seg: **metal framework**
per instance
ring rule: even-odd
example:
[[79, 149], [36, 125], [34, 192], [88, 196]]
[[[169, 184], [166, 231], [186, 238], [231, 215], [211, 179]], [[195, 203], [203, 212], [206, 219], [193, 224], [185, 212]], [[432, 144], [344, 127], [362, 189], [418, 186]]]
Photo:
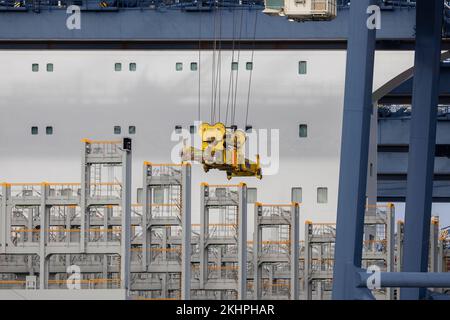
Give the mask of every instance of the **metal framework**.
[[[275, 19], [262, 13], [265, 1], [259, 0], [252, 1], [226, 0], [221, 1], [207, 0], [202, 1], [190, 0], [174, 1], [150, 0], [74, 0], [50, 1], [5, 0], [0, 5], [0, 30], [4, 30], [0, 36], [0, 48], [5, 49], [172, 49], [189, 49], [198, 50], [200, 40], [202, 49], [213, 49], [215, 40], [219, 40], [223, 49], [231, 49], [234, 43], [238, 42], [241, 49], [287, 49], [304, 48], [345, 49], [348, 35], [349, 11], [349, 1], [337, 0], [338, 15], [335, 20], [328, 22], [305, 22], [301, 27], [282, 18]], [[414, 40], [414, 25], [415, 3], [407, 0], [392, 0], [388, 2], [379, 0], [377, 3], [383, 11], [383, 27], [378, 33], [379, 47], [387, 49], [412, 48]], [[66, 21], [73, 12], [65, 12], [71, 4], [80, 6], [82, 18], [81, 29], [67, 29]], [[221, 38], [217, 39], [216, 30], [218, 10], [220, 12]], [[239, 25], [243, 26], [239, 39], [233, 30], [239, 19]], [[256, 18], [258, 22], [256, 35], [249, 25], [254, 25]], [[200, 24], [202, 31], [198, 33]]]
[[299, 300], [299, 203], [294, 203], [287, 205], [275, 205], [256, 203], [255, 208], [254, 226], [255, 226], [253, 246], [253, 285], [254, 297], [256, 300], [263, 299], [284, 299]]
[[199, 290], [218, 292], [221, 299], [228, 299], [232, 298], [247, 299], [247, 188], [245, 184], [233, 185], [210, 185], [202, 182], [201, 189], [201, 199], [199, 251]]
[[[10, 269], [11, 282], [20, 286], [25, 285], [35, 289], [44, 289], [65, 287], [71, 268], [74, 264], [87, 266], [85, 272], [73, 284], [87, 287], [120, 288], [127, 292], [129, 288], [130, 260], [130, 234], [131, 144], [129, 138], [122, 141], [103, 141], [83, 140], [83, 160], [81, 183], [70, 183], [12, 184], [4, 183], [2, 187], [1, 232], [1, 255], [11, 267], [11, 261], [16, 261], [15, 266], [21, 266], [29, 275], [27, 279], [14, 277], [18, 270]], [[40, 266], [35, 270], [35, 263]], [[108, 176], [104, 175], [107, 170]]]
[[[411, 128], [411, 106], [415, 68], [411, 67], [386, 83], [372, 94], [374, 104], [378, 106], [378, 162], [377, 166], [378, 172], [378, 202], [405, 202], [406, 198], [407, 180], [408, 158]], [[450, 122], [448, 100], [449, 94], [448, 90], [450, 77], [449, 51], [441, 52], [440, 59], [439, 102], [437, 109], [436, 146], [434, 152], [435, 160], [433, 190], [433, 202], [449, 202], [450, 198], [449, 173], [448, 167], [450, 151], [450, 142], [448, 133]]]
[[[417, 31], [416, 36], [415, 75], [414, 79], [410, 144], [408, 167], [407, 196], [406, 206], [404, 244], [402, 273], [381, 273], [380, 278], [381, 287], [401, 287], [401, 299], [422, 299], [429, 296], [425, 289], [433, 287], [447, 287], [450, 283], [450, 277], [442, 273], [427, 273], [428, 263], [435, 139], [436, 135], [436, 114], [439, 90], [439, 80], [443, 10], [443, 1], [437, 0], [432, 1], [418, 0], [416, 14]], [[363, 0], [353, 3], [350, 9], [351, 23], [348, 45], [346, 83], [341, 156], [334, 277], [333, 299], [369, 299], [373, 297], [367, 288], [367, 274], [361, 269], [362, 247], [364, 224], [364, 207], [366, 191], [370, 128], [370, 116], [372, 108], [372, 90], [375, 43], [375, 30], [366, 29], [367, 12], [366, 8], [376, 3], [371, 0]]]
[[[305, 263], [304, 272], [306, 276], [304, 278], [304, 291], [306, 300], [316, 299], [320, 300], [330, 298], [331, 286], [333, 279], [334, 255], [336, 236], [336, 223], [314, 223], [307, 221], [305, 225], [305, 240], [304, 259]], [[375, 265], [383, 271], [390, 272], [394, 272], [395, 262], [395, 241], [394, 224], [395, 210], [393, 204], [389, 204], [385, 206], [368, 207], [366, 210], [366, 217], [364, 222], [365, 236], [363, 243], [362, 263], [365, 268]], [[374, 292], [376, 298], [389, 300], [393, 298], [391, 289]]]
[[[158, 0], [142, 0], [138, 1], [132, 0], [105, 0], [104, 2], [97, 0], [71, 0], [53, 1], [43, 0], [31, 1], [5, 0], [0, 5], [5, 10], [17, 11], [32, 10], [37, 13], [41, 10], [51, 9], [55, 10], [64, 8], [72, 4], [78, 5], [84, 9], [94, 11], [111, 9], [126, 10], [137, 8], [145, 10], [168, 9], [178, 9], [183, 8], [187, 10], [194, 10], [197, 8], [203, 8], [205, 11], [207, 8], [222, 7], [228, 8], [233, 7], [240, 7], [256, 9], [260, 9], [264, 7], [264, 0], [246, 0], [242, 1], [236, 0], [224, 0], [219, 2], [212, 0], [204, 0], [200, 1], [192, 0], [170, 0], [166, 1]], [[415, 7], [415, 1], [406, 0], [379, 1], [382, 8], [388, 10], [392, 10], [396, 8], [411, 8]], [[339, 9], [348, 9], [350, 6], [348, 0], [337, 0], [336, 4]]]
[[[245, 223], [246, 189], [244, 184], [223, 186], [202, 184], [203, 218], [200, 225], [194, 225], [188, 242], [183, 241], [183, 214], [189, 215], [189, 206], [183, 207], [190, 185], [187, 179], [190, 165], [159, 165], [146, 162], [144, 166], [144, 182], [139, 203], [131, 206], [130, 219], [123, 219], [121, 211], [123, 187], [115, 178], [120, 172], [118, 152], [125, 152], [120, 143], [84, 141], [83, 148], [85, 183], [3, 184], [1, 191], [2, 209], [1, 247], [0, 260], [0, 288], [20, 289], [28, 288], [20, 294], [30, 297], [32, 293], [39, 293], [35, 298], [80, 297], [105, 298], [129, 278], [130, 297], [136, 299], [181, 299], [183, 272], [188, 268], [195, 270], [190, 277], [191, 299], [236, 299], [244, 295], [258, 299], [329, 299], [332, 280], [333, 259], [336, 225], [307, 222], [304, 246], [298, 240], [299, 204], [280, 205], [255, 204], [255, 225], [254, 240], [244, 243], [241, 233], [246, 233]], [[384, 271], [393, 271], [394, 265], [400, 271], [403, 242], [403, 224], [399, 220], [394, 260], [393, 205], [381, 207], [368, 207], [366, 214], [362, 261], [364, 266], [376, 264]], [[449, 245], [445, 233], [440, 234], [438, 219], [433, 218], [431, 225], [430, 258], [429, 271], [445, 271], [448, 267]], [[48, 225], [44, 235], [47, 240], [45, 251], [48, 263], [40, 264], [41, 241], [40, 214], [42, 194], [46, 194], [46, 206], [48, 210]], [[128, 275], [123, 273], [122, 220], [131, 225], [129, 255], [130, 263]], [[85, 253], [81, 252], [81, 196], [86, 194]], [[81, 275], [68, 282], [84, 290], [67, 290], [67, 282], [74, 265], [79, 266]], [[375, 292], [376, 297], [382, 299], [397, 299], [398, 295], [391, 295], [391, 290]], [[0, 297], [10, 298], [17, 290], [0, 290]], [[194, 248], [186, 260], [182, 260], [183, 247]], [[40, 275], [46, 273], [47, 277], [42, 285]], [[144, 215], [143, 207], [149, 208]], [[53, 290], [32, 290], [42, 288]]]
[[150, 287], [157, 290], [148, 290], [140, 295], [149, 298], [176, 298], [189, 299], [190, 295], [191, 264], [190, 266], [191, 256], [190, 246], [191, 240], [191, 223], [190, 200], [191, 168], [190, 164], [155, 164], [148, 162], [144, 162], [143, 171], [142, 203], [138, 205], [142, 212], [140, 227], [142, 231], [140, 248], [142, 264], [142, 275], [150, 276], [160, 285]]
[[[191, 238], [190, 204], [190, 166], [144, 164], [143, 202], [131, 212], [131, 140], [119, 141], [83, 141], [81, 183], [3, 184], [1, 190], [0, 254], [8, 272], [3, 274], [6, 284], [43, 289], [61, 287], [67, 280], [67, 268], [74, 264], [83, 265], [86, 271], [72, 283], [87, 287], [120, 288], [126, 292], [131, 289], [130, 274], [149, 275], [150, 285], [134, 280], [137, 287], [152, 292], [158, 288], [153, 281], [162, 274], [159, 296], [168, 298], [177, 292], [182, 299], [189, 299], [191, 291], [191, 247], [198, 240]], [[366, 191], [374, 53], [377, 43], [399, 39], [410, 46], [414, 39], [416, 53], [409, 152], [405, 224], [399, 223], [400, 231], [397, 236], [398, 273], [382, 273], [381, 287], [402, 287], [400, 299], [421, 299], [433, 296], [425, 288], [450, 286], [449, 276], [439, 273], [449, 241], [437, 240], [436, 222], [430, 224], [436, 132], [436, 106], [438, 102], [441, 46], [442, 36], [448, 34], [448, 8], [444, 9], [442, 0], [416, 0], [417, 5], [407, 0], [392, 1], [385, 6], [384, 29], [377, 31], [366, 28], [367, 6], [382, 3], [374, 0], [353, 1], [349, 11], [347, 2], [340, 1], [338, 18], [325, 28], [317, 28], [316, 23], [305, 23], [300, 34], [295, 26], [284, 21], [260, 28], [257, 37], [246, 31], [239, 41], [261, 48], [276, 39], [287, 42], [284, 48], [305, 47], [310, 39], [319, 39], [312, 45], [345, 48], [346, 37], [348, 52], [341, 157], [339, 198], [334, 267], [333, 298], [338, 299], [361, 299], [374, 297], [366, 288], [367, 274], [361, 269], [363, 260], [379, 260], [366, 246], [364, 233], [365, 224], [372, 224], [369, 234], [374, 234], [374, 226], [382, 224], [375, 216], [365, 214]], [[229, 32], [234, 12], [225, 12], [224, 8], [245, 9], [261, 9], [262, 1], [159, 1], [146, 0], [135, 2], [130, 0], [104, 1], [19, 1], [2, 1], [0, 5], [0, 29], [4, 30], [0, 42], [1, 48], [118, 48], [127, 49], [163, 47], [187, 48], [194, 43], [197, 50], [199, 38], [212, 43], [214, 28], [206, 27], [207, 32], [198, 34], [198, 25], [188, 22], [193, 13], [208, 17], [206, 25], [211, 26], [215, 21], [208, 11], [223, 10], [226, 31], [223, 35], [224, 49], [235, 36]], [[199, 240], [200, 288], [205, 290], [211, 283], [210, 274], [222, 275], [222, 267], [237, 266], [237, 282], [233, 285], [211, 286], [216, 290], [236, 290], [240, 299], [247, 296], [246, 217], [246, 193], [243, 185], [234, 206], [240, 207], [234, 223], [237, 240], [231, 243], [231, 237], [211, 237], [207, 199], [205, 203]], [[285, 259], [270, 261], [263, 252], [273, 249], [273, 243], [264, 243], [260, 230], [265, 218], [256, 217], [257, 229], [254, 244], [254, 291], [257, 298], [262, 295], [264, 264], [285, 263]], [[289, 223], [278, 223], [278, 227], [290, 226], [290, 298], [298, 298], [298, 235], [293, 206]], [[78, 33], [59, 23], [67, 17], [66, 8], [72, 4], [79, 5], [85, 14], [85, 28]], [[305, 246], [305, 265], [303, 278], [308, 293], [314, 256], [309, 239]], [[151, 28], [163, 21], [185, 26], [181, 31], [163, 27]], [[224, 262], [228, 249], [222, 250], [228, 246], [236, 246], [236, 259]], [[382, 259], [392, 269], [392, 236], [387, 243], [389, 254]], [[210, 251], [213, 246], [218, 260], [211, 263], [221, 271], [210, 273]], [[271, 269], [269, 278], [272, 285], [284, 277]], [[324, 254], [332, 251], [321, 246], [318, 252], [321, 261]], [[228, 211], [232, 205], [223, 203], [216, 206]], [[387, 233], [392, 234], [392, 223], [385, 222]], [[106, 15], [106, 11], [117, 11], [117, 15]], [[116, 28], [120, 23], [130, 28]], [[262, 23], [268, 19], [260, 14]], [[389, 48], [403, 48], [397, 44]], [[172, 280], [168, 273], [176, 274]], [[107, 27], [98, 28], [101, 22]]]

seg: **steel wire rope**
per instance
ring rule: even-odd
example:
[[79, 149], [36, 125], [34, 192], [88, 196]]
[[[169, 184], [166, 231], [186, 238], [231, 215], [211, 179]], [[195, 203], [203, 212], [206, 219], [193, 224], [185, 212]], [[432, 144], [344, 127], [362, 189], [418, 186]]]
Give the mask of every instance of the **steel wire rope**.
[[198, 55], [198, 69], [197, 67], [198, 73], [198, 116], [197, 120], [201, 122], [201, 39], [202, 19], [202, 12], [199, 12], [200, 16], [199, 17], [199, 36]]
[[[234, 86], [233, 79], [233, 71], [231, 67], [230, 69], [230, 73], [228, 89], [227, 100], [226, 110], [225, 125], [227, 125], [228, 121], [229, 108], [230, 104], [230, 99], [233, 95], [233, 90]], [[234, 8], [233, 13], [233, 21], [232, 42], [232, 52], [231, 59], [232, 63], [234, 61], [235, 47], [235, 35], [236, 31], [235, 20], [235, 15], [236, 11]], [[231, 119], [231, 114], [230, 117]]]
[[216, 0], [214, 6], [215, 4], [213, 19], [213, 53], [212, 64], [211, 91], [211, 96], [210, 117], [210, 123], [212, 124], [214, 123], [215, 113], [214, 97], [215, 93], [215, 77], [216, 61], [215, 63], [216, 55], [216, 50], [217, 42], [216, 44], [217, 34], [217, 26], [216, 28], [217, 20], [217, 0]]
[[[219, 9], [219, 0], [216, 1], [217, 5], [216, 9], [219, 10], [218, 19], [217, 19], [219, 24], [218, 28], [218, 50], [216, 47], [217, 55], [217, 60], [214, 73], [215, 77], [214, 82], [215, 80], [214, 87], [214, 103], [213, 101], [214, 109], [214, 124], [216, 121], [218, 111], [218, 118], [220, 123], [220, 87], [221, 83], [220, 79], [221, 75], [221, 35], [222, 31], [221, 27], [222, 19], [222, 10]], [[217, 24], [214, 26], [217, 27]]]
[[246, 114], [245, 119], [245, 125], [244, 129], [246, 130], [248, 124], [248, 120], [250, 101], [251, 89], [252, 81], [253, 67], [255, 46], [256, 44], [257, 21], [258, 17], [258, 12], [259, 11], [255, 10], [254, 32], [253, 36], [253, 40], [251, 56], [250, 64], [251, 66], [249, 77], [248, 89], [247, 98]]
[[236, 78], [234, 85], [235, 85], [234, 92], [234, 96], [232, 108], [232, 120], [230, 124], [235, 125], [236, 106], [237, 100], [238, 78], [239, 80], [239, 66], [241, 49], [242, 35], [243, 14], [243, 10], [241, 9], [239, 36], [238, 39], [239, 40], [238, 45], [237, 63]]
[[[221, 119], [221, 87], [222, 67], [222, 23], [223, 11], [221, 7], [219, 18], [219, 48], [218, 75], [219, 80], [218, 81], [218, 120], [220, 123]], [[222, 1], [222, 6], [223, 4], [223, 0]]]

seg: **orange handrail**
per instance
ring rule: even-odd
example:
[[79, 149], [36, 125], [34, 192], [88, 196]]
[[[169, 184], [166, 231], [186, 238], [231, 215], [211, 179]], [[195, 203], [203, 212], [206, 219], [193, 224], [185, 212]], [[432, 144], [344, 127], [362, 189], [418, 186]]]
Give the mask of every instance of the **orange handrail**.
[[289, 204], [266, 204], [257, 202], [256, 201], [255, 206], [264, 207], [287, 207], [298, 206], [299, 204], [300, 203], [294, 202], [293, 202]]
[[87, 279], [71, 280], [67, 279], [63, 280], [55, 280], [57, 279], [52, 280], [48, 280], [48, 283], [51, 284], [62, 284], [71, 283], [88, 284], [107, 283], [111, 282], [112, 283], [120, 283], [120, 279], [109, 279], [103, 278], [105, 279]]
[[243, 187], [247, 185], [245, 183], [233, 184], [209, 184], [205, 182], [203, 182], [199, 185], [204, 186], [206, 186], [214, 188], [230, 188]]
[[0, 280], [0, 284], [24, 284], [27, 282], [24, 280]]
[[[121, 230], [120, 229], [116, 229], [94, 228], [89, 228], [91, 229], [86, 229], [87, 232], [121, 232]], [[45, 232], [81, 232], [81, 229], [45, 229]], [[9, 232], [14, 233], [19, 233], [36, 232], [36, 233], [41, 231], [41, 229], [15, 229], [17, 230], [12, 230]]]
[[189, 166], [192, 164], [186, 163], [153, 163], [148, 161], [144, 161], [144, 165], [151, 166], [162, 167], [172, 167], [170, 166], [177, 167]]
[[123, 142], [120, 140], [93, 140], [85, 138], [81, 140], [82, 142], [90, 144], [120, 144]]

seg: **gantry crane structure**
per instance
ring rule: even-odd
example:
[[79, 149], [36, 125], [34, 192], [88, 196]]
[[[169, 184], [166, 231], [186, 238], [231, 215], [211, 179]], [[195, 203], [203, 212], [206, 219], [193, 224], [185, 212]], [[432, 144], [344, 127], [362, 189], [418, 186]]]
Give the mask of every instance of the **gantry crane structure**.
[[[259, 21], [257, 33], [244, 32], [238, 42], [245, 48], [336, 48], [347, 49], [347, 67], [344, 109], [334, 270], [333, 295], [334, 299], [355, 299], [374, 298], [366, 287], [367, 273], [361, 269], [370, 132], [370, 120], [373, 104], [413, 76], [411, 125], [406, 192], [406, 211], [403, 240], [402, 273], [381, 273], [381, 287], [402, 287], [400, 298], [405, 299], [432, 298], [436, 296], [425, 288], [436, 287], [450, 287], [449, 276], [438, 272], [428, 273], [429, 243], [436, 134], [436, 110], [440, 93], [439, 82], [441, 60], [446, 56], [440, 52], [448, 48], [449, 12], [447, 1], [437, 0], [394, 0], [390, 1], [358, 0], [348, 5], [347, 1], [337, 1], [337, 18], [330, 22], [307, 22], [302, 24], [301, 33], [297, 24], [282, 19], [278, 21], [257, 12], [252, 19]], [[0, 49], [81, 49], [97, 48], [105, 49], [198, 48], [198, 42], [205, 49], [211, 48], [214, 41], [212, 12], [229, 8], [259, 11], [263, 6], [262, 2], [230, 1], [180, 1], [168, 2], [150, 1], [132, 2], [128, 0], [106, 1], [77, 0], [52, 2], [38, 1], [5, 1], [0, 4]], [[51, 227], [51, 208], [55, 206], [67, 206], [67, 215], [74, 210], [65, 203], [51, 203], [51, 185], [44, 184], [23, 189], [25, 195], [29, 193], [37, 199], [26, 199], [33, 208], [24, 213], [30, 217], [39, 217], [40, 230], [27, 238], [23, 254], [39, 255], [40, 284], [46, 286], [48, 255], [58, 251], [52, 241], [65, 236], [48, 237], [45, 233]], [[416, 53], [415, 68], [410, 76], [390, 83], [387, 87], [373, 95], [374, 52], [378, 48], [405, 50], [414, 49]], [[90, 192], [104, 186], [89, 185], [90, 178], [96, 176], [95, 171], [82, 176], [80, 202], [81, 211], [80, 226], [86, 232], [81, 232], [76, 251], [90, 251], [91, 236], [87, 225], [91, 217], [103, 214], [89, 211], [99, 206], [117, 206], [120, 200], [124, 211], [129, 209], [129, 194], [123, 194], [112, 204], [104, 199], [95, 200]], [[102, 255], [122, 253], [120, 264], [120, 287], [128, 289], [129, 254], [120, 245], [114, 252], [101, 252]], [[367, 28], [367, 8], [377, 4], [383, 13], [383, 29]], [[83, 14], [83, 27], [70, 29], [65, 22], [74, 11], [66, 11], [72, 5], [76, 5]], [[11, 203], [10, 190], [13, 186], [4, 185], [2, 201], [5, 209], [12, 205], [21, 207], [22, 203]], [[222, 40], [224, 49], [235, 40], [231, 32], [224, 32]], [[121, 226], [121, 237], [128, 233], [129, 220], [126, 211]], [[204, 29], [188, 22], [194, 17], [204, 17]], [[5, 255], [12, 248], [7, 246], [8, 236], [3, 230], [2, 250]], [[233, 13], [227, 12], [223, 17], [225, 25], [230, 25]], [[105, 207], [103, 215], [111, 215], [111, 208]], [[327, 23], [326, 27], [317, 28], [317, 23]], [[8, 214], [4, 211], [2, 220], [7, 222]], [[105, 242], [114, 240], [116, 236], [110, 235]], [[116, 15], [105, 15], [109, 11], [117, 11]], [[183, 279], [185, 289], [189, 280]], [[131, 10], [137, 7], [147, 10]], [[181, 24], [184, 28], [173, 28]], [[117, 28], [119, 24], [128, 27]]]

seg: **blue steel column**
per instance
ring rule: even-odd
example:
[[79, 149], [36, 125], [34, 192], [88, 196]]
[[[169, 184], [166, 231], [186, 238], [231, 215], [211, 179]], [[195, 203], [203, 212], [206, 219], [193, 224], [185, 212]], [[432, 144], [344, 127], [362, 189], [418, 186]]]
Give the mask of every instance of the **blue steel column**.
[[130, 296], [130, 292], [131, 287], [130, 283], [131, 263], [131, 199], [132, 177], [132, 155], [131, 144], [129, 149], [125, 149], [125, 142], [127, 138], [123, 138], [124, 144], [122, 159], [122, 183], [121, 206], [121, 230], [120, 269], [120, 280], [121, 288], [125, 290], [125, 296], [127, 300]]
[[[410, 145], [408, 161], [408, 169], [407, 192], [405, 214], [403, 272], [427, 272], [432, 198], [435, 145], [436, 135], [436, 119], [439, 89], [441, 38], [441, 30], [443, 15], [443, 0], [418, 0], [416, 12], [416, 39], [415, 70], [413, 88], [412, 113], [410, 136]], [[401, 290], [400, 299], [423, 299], [426, 292], [425, 288], [406, 288]]]
[[238, 273], [238, 300], [247, 300], [247, 203], [247, 187], [245, 183], [240, 183], [238, 190], [239, 197], [238, 218], [238, 264], [239, 268]]
[[360, 0], [351, 2], [349, 22], [349, 34], [347, 52], [346, 79], [343, 120], [339, 185], [334, 275], [333, 286], [333, 299], [350, 299], [361, 298], [356, 287], [354, 276], [354, 267], [360, 267], [361, 263], [366, 193], [370, 128], [370, 118], [372, 111], [372, 94], [375, 42], [376, 38], [375, 29], [367, 29], [367, 10], [369, 6], [374, 4], [375, 0]]

